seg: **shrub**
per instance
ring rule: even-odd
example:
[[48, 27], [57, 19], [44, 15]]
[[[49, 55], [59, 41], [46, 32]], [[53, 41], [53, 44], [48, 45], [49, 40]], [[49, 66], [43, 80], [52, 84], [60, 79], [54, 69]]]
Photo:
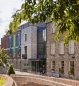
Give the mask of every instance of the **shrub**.
[[15, 74], [15, 72], [13, 68], [13, 65], [11, 64], [8, 69], [8, 73], [7, 71], [8, 75]]

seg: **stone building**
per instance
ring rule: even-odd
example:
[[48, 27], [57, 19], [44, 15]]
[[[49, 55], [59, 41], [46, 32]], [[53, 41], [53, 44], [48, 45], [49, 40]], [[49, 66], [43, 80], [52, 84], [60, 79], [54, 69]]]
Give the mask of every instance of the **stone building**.
[[31, 24], [27, 23], [23, 24], [18, 28], [21, 28], [21, 54], [22, 66], [21, 66], [23, 70], [29, 70], [27, 71], [31, 70], [31, 62], [28, 60], [32, 59], [36, 59], [37, 57], [37, 27]]
[[[4, 48], [7, 52], [10, 58], [9, 61], [11, 63], [13, 63], [15, 68], [22, 68], [22, 70], [27, 70], [32, 69], [30, 70], [34, 72], [39, 72], [40, 70], [40, 65], [42, 68], [42, 65], [44, 65], [46, 70], [46, 25], [43, 23], [39, 23], [38, 25], [34, 25], [27, 23], [23, 23], [25, 24], [21, 24], [18, 28], [18, 30], [11, 35], [7, 35], [2, 38], [1, 43], [2, 48]], [[27, 69], [27, 67], [31, 67], [29, 68]], [[6, 46], [5, 44], [6, 42]]]
[[2, 39], [1, 37], [1, 48], [4, 48], [6, 51], [8, 55], [9, 53], [9, 41], [8, 36], [5, 35]]
[[37, 58], [37, 30], [36, 26], [31, 25], [31, 24], [28, 23], [21, 26], [22, 27], [21, 32], [21, 57], [22, 59], [26, 59]]
[[54, 24], [51, 23], [53, 22], [49, 22], [48, 24], [47, 22], [47, 72], [50, 73], [52, 72], [53, 76], [59, 74], [59, 76], [68, 78], [72, 78], [79, 79], [79, 72], [78, 74], [79, 70], [79, 43], [75, 43], [71, 40], [69, 40], [68, 44], [64, 46], [63, 42], [62, 44], [63, 39], [63, 35], [61, 36], [58, 42], [57, 43], [54, 39], [55, 35], [55, 33], [58, 31], [54, 29]]

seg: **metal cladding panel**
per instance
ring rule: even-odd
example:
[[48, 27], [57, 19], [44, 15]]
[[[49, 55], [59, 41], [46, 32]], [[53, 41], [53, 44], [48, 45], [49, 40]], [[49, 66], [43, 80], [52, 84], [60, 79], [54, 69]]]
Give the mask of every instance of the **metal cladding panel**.
[[12, 48], [12, 36], [9, 36], [9, 48]]
[[16, 51], [16, 35], [13, 35], [13, 54], [15, 57]]
[[9, 53], [12, 54], [12, 36], [9, 36]]
[[18, 47], [18, 56], [22, 55], [21, 54], [21, 47]]
[[18, 37], [17, 42], [18, 40], [18, 46], [22, 45], [21, 44], [21, 34], [22, 33], [18, 32]]
[[18, 32], [18, 39], [17, 37], [18, 45], [18, 56], [22, 55], [21, 54], [21, 34], [22, 33]]

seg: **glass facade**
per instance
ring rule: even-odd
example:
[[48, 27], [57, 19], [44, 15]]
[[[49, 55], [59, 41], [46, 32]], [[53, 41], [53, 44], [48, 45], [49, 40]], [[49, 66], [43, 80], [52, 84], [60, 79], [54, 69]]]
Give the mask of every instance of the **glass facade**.
[[44, 27], [38, 27], [37, 34], [37, 58], [41, 59], [44, 58], [45, 58], [46, 54], [46, 28]]
[[9, 36], [9, 53], [11, 56], [12, 57], [16, 57], [14, 56], [21, 57], [21, 35], [20, 30], [19, 32], [15, 34], [12, 36], [13, 35]]
[[9, 36], [9, 52], [11, 56], [12, 54], [12, 36]]
[[18, 43], [17, 47], [18, 45], [18, 55], [20, 58], [21, 54], [21, 34], [22, 33], [18, 32], [17, 45]]

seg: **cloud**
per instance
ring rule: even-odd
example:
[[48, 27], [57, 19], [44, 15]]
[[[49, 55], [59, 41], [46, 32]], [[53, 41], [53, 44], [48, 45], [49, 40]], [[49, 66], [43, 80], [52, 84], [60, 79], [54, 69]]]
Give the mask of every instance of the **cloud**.
[[0, 20], [0, 26], [3, 22], [2, 18], [1, 17]]
[[11, 20], [12, 15], [16, 12], [15, 11], [21, 8], [21, 4], [25, 1], [23, 0], [0, 0], [0, 40], [2, 36], [3, 38], [3, 34], [4, 35], [6, 30], [9, 29], [9, 24], [12, 19]]

